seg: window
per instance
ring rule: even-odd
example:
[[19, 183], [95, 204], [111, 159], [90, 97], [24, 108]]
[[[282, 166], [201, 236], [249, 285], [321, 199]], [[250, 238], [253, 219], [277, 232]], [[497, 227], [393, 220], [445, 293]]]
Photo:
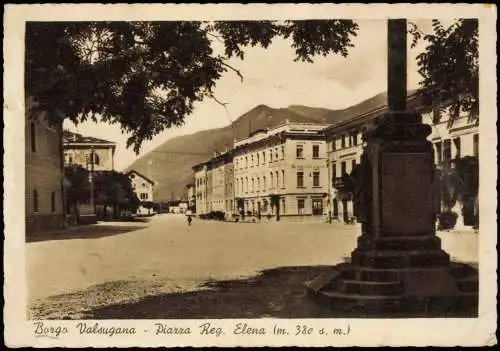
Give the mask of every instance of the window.
[[346, 167], [346, 162], [344, 161], [342, 162], [341, 163], [341, 177], [342, 177], [346, 176], [347, 172]]
[[30, 132], [31, 150], [32, 152], [36, 152], [37, 151], [36, 138], [36, 126], [34, 122], [31, 122], [30, 125]]
[[282, 198], [282, 214], [286, 214], [286, 203], [284, 198]]
[[270, 174], [270, 188], [272, 189], [274, 186], [274, 177], [272, 171]]
[[442, 161], [442, 154], [443, 156], [442, 149], [442, 142], [437, 142], [436, 145], [436, 156], [437, 154], [436, 160], [439, 165]]
[[479, 136], [478, 134], [474, 134], [473, 137], [473, 155], [477, 157], [479, 154]]
[[273, 161], [273, 157], [272, 150], [269, 150], [269, 162], [272, 162]]
[[251, 182], [252, 185], [251, 192], [254, 192], [255, 188], [255, 179], [253, 178], [252, 177]]
[[331, 143], [331, 145], [332, 151], [336, 150], [336, 141], [337, 141], [335, 137], [333, 137]]
[[275, 173], [276, 181], [276, 186], [274, 187], [279, 188], [279, 174], [277, 170]]
[[248, 190], [248, 179], [246, 176], [245, 181], [245, 191], [247, 194]]
[[346, 135], [342, 135], [341, 140], [341, 148], [345, 148], [346, 147], [345, 136]]
[[319, 158], [319, 145], [313, 145], [312, 149], [313, 157], [314, 158]]
[[303, 187], [304, 185], [304, 173], [302, 172], [297, 172], [297, 187]]
[[245, 156], [245, 168], [248, 168], [248, 156]]
[[263, 176], [263, 190], [266, 190], [266, 176]]
[[303, 211], [305, 207], [305, 199], [298, 199], [297, 205], [298, 209], [298, 213], [301, 214], [303, 214]]
[[279, 159], [278, 152], [278, 148], [275, 148], [275, 160], [277, 161]]
[[260, 177], [257, 177], [257, 191], [260, 191]]
[[285, 188], [285, 171], [283, 170], [281, 171], [282, 175], [282, 188]]
[[358, 135], [356, 131], [352, 133], [353, 144], [355, 147], [358, 143]]
[[322, 215], [323, 213], [323, 201], [320, 199], [313, 199], [312, 202], [312, 214], [315, 215]]
[[461, 145], [460, 138], [458, 137], [454, 139], [453, 138], [453, 142], [455, 147], [456, 152], [455, 153], [455, 158], [457, 158], [457, 159], [461, 157]]
[[443, 146], [443, 159], [445, 162], [451, 160], [451, 141], [448, 139], [449, 140], [445, 140]]
[[257, 167], [260, 163], [260, 157], [258, 153], [257, 154]]
[[33, 190], [33, 210], [34, 212], [38, 212], [39, 210], [38, 198], [38, 194], [37, 190]]
[[337, 165], [336, 163], [332, 163], [331, 169], [332, 171], [332, 186], [333, 184], [333, 183], [337, 177]]
[[266, 162], [265, 159], [265, 151], [263, 151], [262, 154], [262, 160], [263, 158], [262, 162], [265, 163]]
[[315, 187], [319, 187], [320, 185], [320, 172], [316, 172], [318, 171], [314, 172], [313, 173], [313, 186]]
[[303, 146], [301, 145], [297, 145], [296, 150], [296, 158], [303, 158]]
[[283, 161], [285, 152], [285, 147], [283, 146], [281, 146], [281, 158]]
[[54, 213], [56, 212], [56, 201], [55, 192], [52, 192], [51, 195], [51, 212]]
[[97, 165], [101, 164], [100, 163], [100, 159], [98, 154], [94, 153], [94, 163]]
[[251, 155], [251, 167], [255, 166], [254, 165], [254, 157], [255, 156]]

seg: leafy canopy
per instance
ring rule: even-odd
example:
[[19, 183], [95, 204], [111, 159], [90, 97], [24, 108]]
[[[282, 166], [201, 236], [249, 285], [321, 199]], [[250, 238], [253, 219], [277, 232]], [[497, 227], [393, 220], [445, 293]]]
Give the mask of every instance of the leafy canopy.
[[[479, 93], [478, 42], [478, 19], [457, 19], [450, 26], [445, 26], [438, 20], [432, 20], [432, 33], [428, 34], [422, 33], [414, 24], [410, 23], [409, 32], [413, 37], [412, 47], [416, 46], [419, 40], [423, 39], [427, 44], [424, 51], [417, 56], [418, 71], [423, 78], [420, 83], [420, 92], [424, 104], [440, 111], [449, 108], [451, 123], [458, 118], [461, 112], [468, 114], [471, 121], [479, 121]], [[440, 113], [434, 116], [440, 117]]]
[[[45, 111], [53, 123], [59, 123], [66, 118], [75, 123], [91, 120], [120, 124], [123, 131], [131, 135], [127, 142], [138, 153], [142, 142], [151, 138], [165, 129], [182, 124], [184, 120], [193, 110], [193, 104], [206, 98], [216, 99], [213, 93], [216, 81], [230, 69], [243, 78], [238, 70], [226, 63], [232, 56], [244, 58], [244, 47], [260, 45], [266, 49], [275, 37], [291, 38], [297, 60], [311, 62], [314, 55], [340, 54], [346, 57], [352, 44], [350, 38], [356, 35], [358, 25], [350, 20], [308, 20], [295, 21], [168, 22], [32, 22], [27, 24], [26, 45], [26, 92], [37, 102], [37, 107], [30, 111], [31, 116], [37, 116], [39, 111]], [[223, 44], [224, 54], [216, 54], [211, 46], [214, 40]]]
[[[244, 58], [244, 47], [259, 46], [267, 48], [275, 37], [290, 38], [297, 60], [311, 62], [314, 55], [340, 54], [345, 57], [352, 46], [351, 37], [357, 34], [358, 26], [353, 20], [306, 20], [302, 21], [150, 22], [31, 22], [27, 24], [26, 45], [26, 93], [36, 101], [37, 107], [30, 110], [31, 116], [37, 116], [39, 111], [45, 111], [53, 123], [58, 123], [67, 118], [77, 124], [90, 119], [120, 125], [123, 131], [131, 135], [127, 142], [138, 153], [142, 143], [168, 128], [183, 124], [185, 117], [191, 113], [195, 102], [208, 98], [218, 101], [214, 95], [215, 82], [229, 69], [244, 79], [239, 71], [227, 63], [231, 57]], [[456, 119], [461, 111], [468, 112], [472, 119], [477, 119], [479, 110], [478, 81], [478, 19], [459, 19], [447, 28], [439, 20], [433, 20], [433, 30], [431, 34], [422, 33], [414, 24], [409, 24], [409, 33], [414, 37], [413, 46], [421, 39], [427, 42], [426, 48], [417, 58], [419, 72], [422, 76], [420, 93], [426, 106], [441, 109], [450, 106], [451, 120]], [[224, 54], [214, 52], [212, 44], [216, 40], [224, 46]]]

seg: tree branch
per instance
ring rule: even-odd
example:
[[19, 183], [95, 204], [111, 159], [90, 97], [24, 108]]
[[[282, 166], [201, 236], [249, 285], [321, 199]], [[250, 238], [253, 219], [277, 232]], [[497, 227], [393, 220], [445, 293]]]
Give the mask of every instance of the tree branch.
[[225, 107], [229, 104], [228, 103], [222, 102], [215, 97], [211, 92], [208, 96], [220, 105], [224, 107]]
[[224, 66], [230, 69], [236, 73], [240, 78], [241, 82], [243, 82], [243, 78], [244, 78], [240, 71], [236, 69], [228, 64], [221, 60], [220, 59], [220, 63]]

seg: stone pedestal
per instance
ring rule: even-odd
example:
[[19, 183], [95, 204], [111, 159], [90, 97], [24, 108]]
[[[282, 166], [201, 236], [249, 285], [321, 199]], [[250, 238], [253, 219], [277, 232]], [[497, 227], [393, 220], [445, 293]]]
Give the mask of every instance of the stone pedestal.
[[359, 218], [362, 223], [362, 234], [358, 239], [357, 248], [352, 252], [350, 262], [336, 266], [332, 271], [307, 284], [309, 293], [335, 310], [345, 310], [356, 313], [352, 316], [387, 313], [423, 313], [427, 316], [440, 316], [455, 315], [457, 311], [463, 311], [471, 317], [477, 313], [478, 291], [478, 278], [476, 270], [464, 264], [452, 263], [448, 254], [441, 249], [441, 243], [435, 232], [435, 216], [433, 202], [433, 178], [434, 170], [432, 145], [426, 139], [431, 127], [422, 124], [420, 115], [389, 112], [381, 124], [366, 136], [367, 144], [361, 162], [362, 190], [356, 198]]

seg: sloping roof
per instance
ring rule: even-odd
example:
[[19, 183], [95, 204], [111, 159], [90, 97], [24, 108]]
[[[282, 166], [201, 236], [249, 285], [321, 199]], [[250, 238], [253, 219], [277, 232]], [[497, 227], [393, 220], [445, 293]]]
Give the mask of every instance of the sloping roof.
[[129, 174], [134, 173], [145, 179], [147, 181], [154, 185], [155, 183], [155, 182], [142, 174], [134, 170], [131, 170], [127, 172], [126, 175], [131, 175]]
[[63, 135], [63, 139], [64, 143], [69, 144], [73, 144], [71, 143], [78, 144], [111, 144], [116, 145], [116, 143], [111, 141], [109, 141], [102, 139], [96, 138], [94, 137], [84, 136], [80, 134], [72, 132], [68, 130], [64, 130]]

